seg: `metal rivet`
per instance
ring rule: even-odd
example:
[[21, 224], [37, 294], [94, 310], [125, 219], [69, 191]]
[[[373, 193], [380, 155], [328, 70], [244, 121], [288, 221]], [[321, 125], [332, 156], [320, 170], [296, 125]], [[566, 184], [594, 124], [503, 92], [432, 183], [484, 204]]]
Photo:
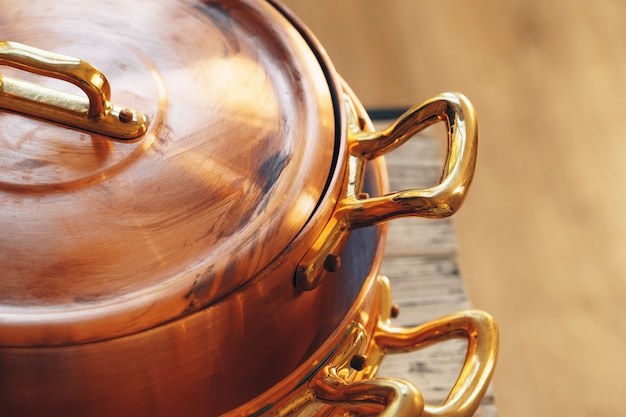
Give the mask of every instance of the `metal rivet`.
[[369, 194], [365, 192], [361, 192], [360, 194], [359, 192], [358, 199], [364, 200], [365, 199], [369, 199], [370, 197], [370, 195]]
[[393, 304], [391, 307], [390, 316], [392, 318], [397, 318], [399, 314], [400, 310], [399, 306], [397, 304]]
[[367, 365], [367, 356], [362, 354], [357, 354], [352, 357], [352, 358], [350, 362], [350, 367], [356, 371], [360, 371], [364, 369]]
[[341, 260], [339, 256], [331, 254], [329, 254], [326, 258], [324, 262], [324, 267], [327, 271], [332, 272], [336, 272], [341, 266]]
[[132, 121], [134, 117], [134, 111], [131, 109], [125, 108], [119, 111], [119, 120], [123, 123], [128, 123]]

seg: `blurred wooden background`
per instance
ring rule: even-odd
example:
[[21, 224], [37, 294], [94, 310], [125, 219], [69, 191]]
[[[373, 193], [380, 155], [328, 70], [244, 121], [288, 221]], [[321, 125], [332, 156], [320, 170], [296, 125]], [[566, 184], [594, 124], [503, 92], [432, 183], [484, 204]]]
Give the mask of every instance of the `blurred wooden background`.
[[501, 355], [495, 379], [496, 402], [500, 416], [622, 416], [626, 390], [626, 162], [626, 115], [622, 96], [626, 94], [626, 2], [619, 0], [576, 1], [556, 0], [486, 0], [437, 2], [410, 0], [319, 0], [312, 2], [290, 0], [285, 3], [315, 32], [341, 74], [369, 109], [408, 107], [442, 91], [455, 90], [465, 93], [478, 109], [481, 131], [478, 169], [468, 201], [454, 221], [459, 241], [461, 269], [474, 306], [491, 312], [499, 321], [502, 334]]

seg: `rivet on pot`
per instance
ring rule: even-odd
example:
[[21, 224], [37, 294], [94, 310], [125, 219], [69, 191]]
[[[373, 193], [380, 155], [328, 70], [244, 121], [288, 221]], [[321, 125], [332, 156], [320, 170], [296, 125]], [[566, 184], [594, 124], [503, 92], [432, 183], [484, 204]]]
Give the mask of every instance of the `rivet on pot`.
[[396, 304], [391, 305], [390, 316], [392, 318], [397, 318], [399, 314], [400, 310], [399, 306]]
[[357, 354], [352, 357], [352, 358], [350, 362], [350, 367], [357, 371], [360, 371], [364, 369], [367, 365], [367, 356], [362, 354]]
[[338, 255], [329, 254], [326, 258], [324, 262], [324, 267], [327, 271], [332, 272], [336, 272], [341, 266], [341, 259]]
[[359, 192], [358, 199], [364, 200], [365, 199], [369, 199], [370, 197], [370, 195], [369, 194], [365, 192], [361, 192], [360, 194]]
[[132, 121], [134, 116], [134, 114], [133, 110], [128, 108], [125, 108], [119, 111], [119, 120], [123, 123], [128, 123]]

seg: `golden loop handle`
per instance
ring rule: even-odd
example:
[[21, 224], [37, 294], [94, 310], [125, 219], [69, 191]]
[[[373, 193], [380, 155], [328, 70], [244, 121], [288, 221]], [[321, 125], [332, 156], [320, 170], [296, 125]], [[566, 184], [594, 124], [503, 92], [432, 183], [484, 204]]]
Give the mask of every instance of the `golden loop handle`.
[[5, 41], [0, 41], [0, 64], [10, 66], [33, 73], [70, 82], [78, 87], [88, 96], [89, 104], [88, 118], [100, 118], [105, 116], [110, 95], [110, 85], [102, 73], [85, 61], [69, 56], [58, 54], [35, 48], [15, 42]]
[[379, 197], [363, 199], [355, 199], [347, 203], [342, 209], [351, 228], [369, 226], [394, 218], [406, 216], [416, 216], [434, 218], [446, 217], [455, 213], [461, 205], [472, 180], [476, 162], [478, 134], [477, 119], [472, 105], [461, 93], [444, 93], [411, 109], [397, 120], [392, 126], [381, 132], [370, 133], [362, 132], [356, 135], [358, 140], [353, 143], [351, 152], [367, 159], [371, 159], [392, 151], [423, 129], [441, 120], [446, 124], [448, 133], [448, 151], [440, 182], [431, 188], [402, 191]]
[[[494, 371], [499, 343], [499, 333], [494, 319], [487, 313], [477, 310], [467, 310], [448, 315], [413, 328], [400, 328], [391, 326], [387, 320], [381, 319], [374, 334], [370, 359], [376, 362], [362, 377], [367, 378], [376, 370], [384, 353], [402, 353], [411, 351], [454, 338], [466, 338], [468, 343], [467, 355], [462, 369], [446, 400], [440, 405], [436, 406], [425, 404], [422, 395], [414, 385], [406, 380], [389, 378], [361, 379], [350, 381], [341, 377], [340, 367], [327, 367], [326, 376], [313, 381], [312, 388], [316, 400], [331, 405], [344, 408], [358, 415], [371, 415], [377, 413], [384, 417], [469, 417], [474, 415], [484, 397]], [[355, 352], [362, 348], [355, 344], [351, 346], [351, 352]]]
[[[472, 180], [476, 163], [478, 135], [477, 119], [471, 103], [461, 93], [444, 93], [413, 108], [403, 115], [389, 128], [380, 132], [368, 132], [361, 130], [358, 120], [360, 115], [365, 113], [363, 109], [355, 107], [355, 103], [347, 94], [346, 101], [349, 131], [349, 158], [347, 180], [336, 210], [320, 235], [298, 265], [294, 275], [294, 284], [298, 289], [306, 291], [316, 288], [324, 278], [323, 269], [333, 272], [338, 264], [340, 248], [351, 229], [374, 225], [397, 217], [412, 216], [440, 218], [454, 214], [461, 206]], [[439, 184], [429, 188], [408, 190], [371, 198], [361, 195], [365, 168], [368, 161], [393, 150], [427, 127], [440, 121], [446, 123], [448, 135], [448, 152]]]
[[395, 353], [406, 352], [422, 348], [438, 342], [461, 337], [467, 339], [468, 347], [464, 365], [458, 378], [445, 401], [440, 405], [425, 405], [421, 394], [413, 384], [401, 379], [383, 378], [367, 379], [351, 382], [343, 380], [335, 373], [314, 382], [313, 389], [317, 400], [331, 405], [343, 407], [356, 412], [357, 415], [370, 415], [378, 412], [384, 417], [469, 417], [474, 415], [487, 391], [495, 366], [498, 349], [498, 328], [493, 318], [487, 313], [476, 310], [467, 310], [452, 314], [413, 328], [398, 328], [381, 321], [374, 335], [374, 344], [385, 353]]
[[0, 76], [0, 108], [22, 113], [82, 129], [96, 132], [118, 139], [134, 139], [147, 131], [147, 120], [142, 113], [109, 102], [111, 92], [109, 83], [104, 75], [90, 64], [80, 59], [35, 48], [15, 42], [0, 41], [0, 64], [37, 74], [66, 81], [80, 88], [86, 94], [86, 98], [30, 83]]
[[463, 368], [448, 397], [440, 406], [424, 405], [424, 416], [441, 417], [466, 417], [474, 414], [486, 392], [495, 367], [499, 342], [499, 332], [495, 321], [489, 314], [478, 310], [467, 310], [443, 317], [413, 328], [399, 328], [391, 326], [386, 322], [380, 322], [374, 337], [376, 344], [386, 353], [406, 352], [422, 348], [441, 341], [456, 338], [467, 338], [468, 346], [467, 353]]
[[[333, 417], [352, 415], [379, 415], [386, 417], [470, 417], [476, 412], [487, 390], [495, 368], [499, 342], [499, 332], [495, 320], [488, 314], [479, 310], [468, 310], [456, 312], [412, 328], [401, 328], [390, 325], [391, 309], [391, 290], [389, 280], [380, 274], [376, 279], [378, 287], [378, 302], [369, 308], [361, 311], [358, 319], [348, 328], [344, 338], [322, 362], [316, 370], [299, 382], [294, 390], [261, 415], [278, 417], [297, 416], [309, 416], [318, 411], [324, 416]], [[467, 352], [462, 369], [449, 394], [441, 405], [425, 405], [421, 392], [409, 381], [391, 378], [374, 378], [385, 354], [412, 351], [455, 338], [467, 338]]]

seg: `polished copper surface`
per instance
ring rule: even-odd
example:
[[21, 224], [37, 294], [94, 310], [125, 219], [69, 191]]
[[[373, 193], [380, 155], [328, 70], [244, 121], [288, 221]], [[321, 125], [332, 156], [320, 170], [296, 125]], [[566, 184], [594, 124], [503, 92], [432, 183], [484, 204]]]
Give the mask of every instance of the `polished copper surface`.
[[[25, 2], [4, 5], [0, 24], [2, 36], [21, 43], [89, 61], [108, 77], [114, 101], [145, 111], [149, 120], [148, 132], [134, 143], [118, 143], [104, 136], [5, 111], [0, 112], [0, 230], [0, 315], [4, 329], [0, 334], [0, 344], [20, 346], [80, 343], [133, 333], [195, 311], [234, 290], [264, 268], [288, 246], [310, 218], [334, 172], [336, 114], [325, 70], [304, 38], [295, 35], [292, 25], [270, 4], [255, 1], [226, 3], [196, 2], [92, 2], [87, 8], [81, 0], [55, 3]], [[0, 74], [47, 85], [52, 81], [2, 66]], [[67, 83], [57, 82], [50, 85], [63, 89]]]
[[[310, 366], [315, 357], [328, 355], [318, 351], [341, 327], [359, 294], [368, 289], [363, 282], [378, 271], [384, 249], [384, 225], [353, 231], [341, 255], [344, 260], [341, 269], [326, 279], [315, 291], [302, 292], [292, 287], [293, 274], [298, 260], [312, 243], [305, 233], [299, 236], [271, 266], [230, 296], [202, 310], [146, 331], [92, 343], [44, 347], [0, 347], [0, 403], [8, 413], [18, 416], [41, 416], [43, 411], [51, 415], [76, 416], [168, 416], [207, 417], [221, 415], [261, 396], [260, 400], [245, 408], [241, 415], [248, 415], [260, 410], [274, 394], [265, 394], [300, 366]], [[383, 160], [370, 163], [364, 189], [373, 195], [385, 192], [386, 179]], [[313, 223], [307, 227], [320, 226]]]
[[[341, 81], [316, 40], [296, 19], [274, 2], [253, 1], [103, 2], [38, 2], [33, 0], [4, 6], [0, 21], [2, 37], [48, 51], [87, 60], [105, 74], [111, 85], [111, 100], [145, 112], [148, 122], [147, 133], [129, 144], [10, 111], [0, 111], [0, 274], [0, 402], [7, 413], [22, 416], [56, 415], [73, 416], [200, 416], [257, 414], [292, 389], [295, 375], [308, 374], [336, 347], [350, 322], [370, 313], [360, 307], [376, 300], [367, 277], [376, 277], [383, 250], [385, 227], [373, 225], [396, 216], [383, 196], [388, 194], [384, 161], [377, 157], [378, 146], [390, 146], [386, 131], [371, 136], [372, 126], [357, 99]], [[475, 159], [476, 126], [471, 107], [462, 96], [453, 94], [432, 102], [445, 102], [452, 107], [429, 106], [417, 119], [402, 120], [391, 129], [406, 135], [439, 120], [447, 122], [450, 136], [463, 135], [471, 142], [451, 141], [449, 162], [468, 157], [462, 164], [447, 162], [441, 187], [400, 201], [399, 206], [427, 203], [425, 211], [438, 218], [457, 210], [471, 181]], [[348, 212], [354, 227], [344, 228], [316, 274], [316, 288], [304, 292], [294, 285], [294, 274], [311, 249], [316, 251], [336, 216]], [[23, 79], [45, 89], [68, 87], [23, 71], [0, 67], [2, 78]], [[338, 200], [347, 195], [359, 199], [351, 211], [342, 210]], [[367, 148], [368, 156], [356, 165], [354, 153]], [[456, 107], [469, 116], [457, 124]], [[350, 136], [372, 139], [355, 145]], [[384, 211], [369, 210], [381, 200]], [[371, 316], [367, 326], [374, 327], [378, 320]], [[458, 174], [462, 182], [446, 180]]]
[[[23, 416], [47, 414], [68, 416], [161, 415], [212, 416], [231, 410], [266, 391], [299, 366], [335, 331], [358, 294], [376, 258], [382, 256], [381, 229], [372, 227], [352, 235], [344, 248], [342, 267], [316, 291], [304, 294], [292, 286], [297, 264], [331, 216], [345, 170], [345, 111], [339, 103], [341, 84], [313, 39], [301, 36], [274, 6], [263, 2], [221, 3], [94, 3], [93, 9], [66, 4], [37, 3], [33, 11], [20, 3], [2, 15], [3, 33], [22, 43], [89, 60], [106, 74], [112, 87], [112, 99], [143, 110], [150, 120], [147, 134], [135, 143], [122, 143], [5, 111], [0, 114], [3, 145], [0, 174], [3, 269], [0, 344], [0, 402], [8, 413]], [[107, 25], [124, 32], [112, 37], [113, 48], [94, 47], [89, 35], [110, 15]], [[374, 195], [384, 192], [385, 175], [381, 160], [373, 164], [363, 190]], [[164, 40], [181, 40], [180, 26], [195, 43], [174, 43], [178, 49], [170, 50]], [[0, 74], [35, 82], [28, 75], [2, 68]], [[132, 21], [133, 10], [142, 16]], [[246, 26], [233, 25], [239, 18]]]

